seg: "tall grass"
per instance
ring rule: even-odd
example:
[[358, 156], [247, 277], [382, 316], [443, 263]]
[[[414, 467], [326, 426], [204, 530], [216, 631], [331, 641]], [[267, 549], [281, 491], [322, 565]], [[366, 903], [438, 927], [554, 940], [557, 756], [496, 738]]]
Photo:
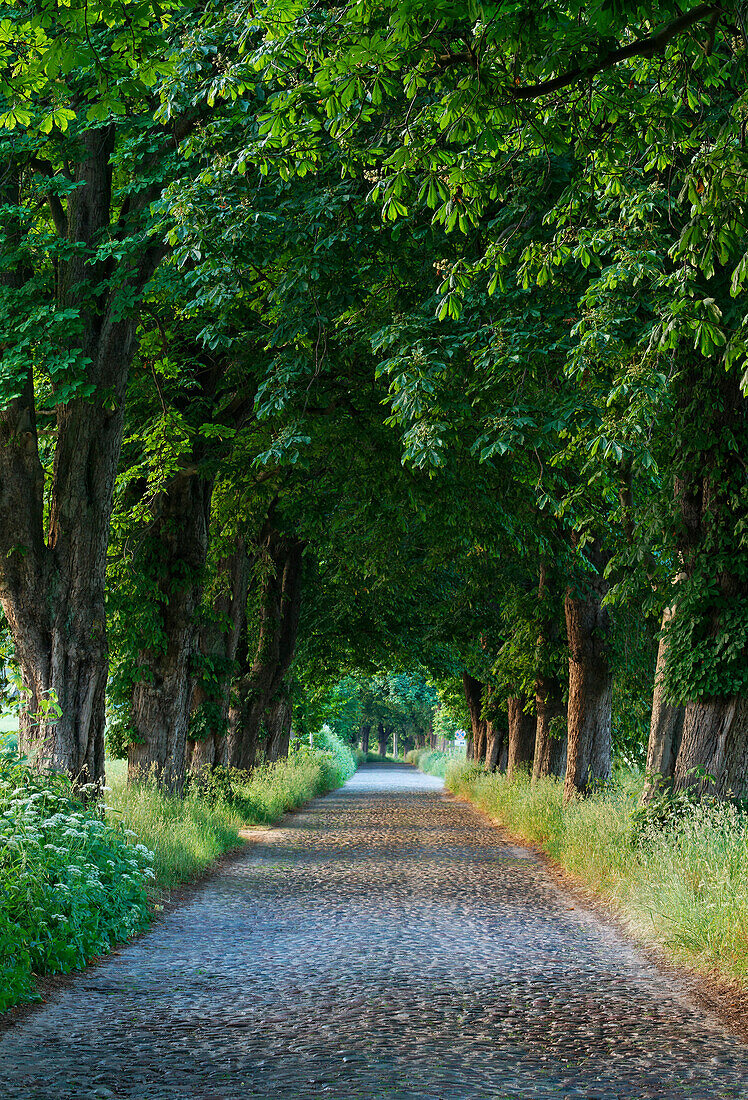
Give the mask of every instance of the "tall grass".
[[109, 770], [108, 814], [114, 820], [121, 821], [148, 845], [153, 853], [154, 885], [160, 889], [168, 889], [194, 878], [219, 857], [242, 843], [240, 832], [247, 827], [272, 824], [284, 814], [312, 798], [341, 785], [355, 771], [356, 761], [351, 750], [331, 733], [315, 736], [315, 748], [298, 745], [287, 759], [259, 766], [250, 773], [221, 769], [189, 785], [184, 796], [169, 794], [150, 781], [128, 787], [124, 769], [116, 767]]
[[[663, 821], [659, 813], [639, 810], [643, 776], [622, 772], [607, 788], [563, 807], [561, 782], [551, 778], [532, 785], [526, 776], [509, 782], [505, 776], [463, 763], [447, 768], [446, 787], [474, 804], [513, 833], [537, 844], [555, 861], [599, 895], [612, 903], [640, 938], [664, 948], [673, 959], [701, 970], [716, 971], [727, 977], [748, 978], [748, 816], [731, 804], [714, 802], [690, 803], [684, 800]], [[429, 759], [421, 758], [420, 767], [429, 767]], [[441, 763], [437, 761], [435, 774], [440, 774]]]
[[120, 821], [140, 838], [144, 838], [153, 854], [154, 886], [160, 890], [167, 889], [190, 880], [216, 859], [241, 843], [239, 834], [244, 824], [242, 817], [225, 802], [208, 801], [194, 789], [182, 797], [164, 792], [152, 780], [130, 787], [124, 780], [112, 779], [107, 797], [107, 815], [111, 820]]
[[442, 752], [428, 748], [421, 748], [408, 751], [405, 756], [405, 762], [415, 765], [425, 772], [444, 778], [449, 768], [454, 764], [460, 764], [465, 762], [465, 753], [457, 751]]

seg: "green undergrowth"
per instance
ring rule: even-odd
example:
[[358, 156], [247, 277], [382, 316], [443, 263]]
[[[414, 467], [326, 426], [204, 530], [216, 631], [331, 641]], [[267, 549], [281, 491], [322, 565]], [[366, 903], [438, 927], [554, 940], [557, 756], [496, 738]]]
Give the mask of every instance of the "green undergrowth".
[[308, 742], [294, 745], [287, 759], [258, 766], [250, 772], [221, 768], [197, 777], [189, 783], [183, 797], [166, 793], [152, 781], [128, 787], [124, 773], [111, 779], [107, 801], [110, 815], [122, 821], [140, 837], [145, 838], [154, 855], [155, 888], [166, 890], [193, 879], [221, 855], [241, 844], [240, 831], [247, 827], [272, 824], [289, 811], [345, 782], [355, 771], [357, 763], [352, 750], [327, 729], [314, 736], [312, 747]]
[[[662, 803], [644, 811], [639, 806], [644, 779], [641, 774], [622, 772], [606, 788], [563, 807], [563, 782], [550, 778], [534, 785], [524, 776], [509, 782], [506, 777], [463, 762], [447, 768], [446, 786], [504, 825], [509, 831], [538, 845], [557, 863], [614, 906], [640, 938], [663, 948], [678, 962], [730, 978], [748, 978], [748, 816], [729, 803], [681, 801], [663, 815]], [[420, 766], [428, 769], [430, 761], [421, 757]]]
[[11, 751], [0, 754], [0, 1011], [34, 995], [34, 975], [64, 972], [81, 967], [95, 955], [104, 953], [142, 928], [148, 921], [147, 887], [153, 876], [151, 853], [123, 823], [104, 819], [99, 808], [86, 808], [72, 794], [69, 783], [60, 777], [38, 775], [19, 762]]
[[426, 773], [445, 778], [448, 769], [454, 764], [465, 763], [465, 753], [455, 751], [445, 752], [424, 748], [409, 751], [405, 756], [405, 762], [416, 766]]
[[12, 749], [0, 753], [0, 1011], [34, 996], [35, 977], [74, 970], [143, 929], [170, 888], [193, 879], [223, 853], [239, 846], [242, 828], [273, 823], [289, 810], [342, 784], [357, 768], [352, 751], [328, 731], [314, 737], [314, 745], [296, 746], [288, 759], [261, 766], [248, 773], [225, 769], [191, 780], [183, 796], [162, 792], [153, 781], [127, 787], [124, 764], [111, 761], [105, 801], [84, 806], [72, 793], [69, 782], [60, 776], [38, 775], [18, 760]]

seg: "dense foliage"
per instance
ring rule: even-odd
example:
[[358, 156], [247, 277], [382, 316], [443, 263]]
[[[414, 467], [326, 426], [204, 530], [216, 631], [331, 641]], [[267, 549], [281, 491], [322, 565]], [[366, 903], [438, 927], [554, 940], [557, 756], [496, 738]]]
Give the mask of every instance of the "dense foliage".
[[104, 819], [98, 809], [87, 808], [72, 794], [69, 782], [61, 777], [40, 776], [16, 760], [15, 753], [5, 753], [0, 759], [0, 937], [3, 981], [0, 987], [0, 1011], [29, 994], [33, 988], [33, 974], [52, 974], [82, 967], [94, 955], [105, 953], [143, 927], [148, 921], [147, 885], [154, 876], [151, 853], [136, 837], [135, 833], [114, 819]]

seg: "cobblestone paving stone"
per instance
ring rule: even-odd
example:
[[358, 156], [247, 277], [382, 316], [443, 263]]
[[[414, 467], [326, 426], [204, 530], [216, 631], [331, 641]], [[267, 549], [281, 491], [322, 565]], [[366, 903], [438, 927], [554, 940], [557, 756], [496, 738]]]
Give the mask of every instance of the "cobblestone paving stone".
[[501, 834], [466, 805], [444, 798], [439, 781], [396, 765], [363, 767], [344, 789], [314, 803], [236, 860], [148, 934], [61, 990], [55, 999], [5, 1033], [0, 1044], [1, 1100], [243, 1100], [247, 1098], [365, 1098], [371, 1100], [493, 1100], [584, 1097], [588, 1100], [748, 1098], [748, 1049], [686, 998], [675, 979], [658, 971], [611, 928], [560, 891], [530, 853], [502, 842]]

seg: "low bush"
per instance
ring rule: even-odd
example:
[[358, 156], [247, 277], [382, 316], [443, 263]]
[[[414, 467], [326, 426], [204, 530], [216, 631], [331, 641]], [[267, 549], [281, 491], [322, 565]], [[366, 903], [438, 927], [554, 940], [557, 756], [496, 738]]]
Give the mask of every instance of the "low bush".
[[58, 776], [40, 776], [18, 761], [11, 751], [0, 756], [0, 1011], [33, 994], [33, 975], [65, 972], [82, 966], [95, 955], [106, 952], [144, 926], [148, 918], [147, 884], [153, 875], [151, 854], [124, 825], [103, 819], [97, 807], [86, 808], [73, 794], [67, 781]]
[[314, 734], [312, 741], [312, 747], [318, 751], [329, 755], [331, 770], [328, 777], [331, 784], [327, 789], [331, 789], [344, 783], [356, 770], [358, 759], [352, 747], [340, 739], [326, 724], [318, 733]]
[[[465, 763], [449, 766], [445, 783], [452, 792], [465, 798], [519, 836], [539, 845], [548, 855], [601, 896], [613, 903], [640, 938], [660, 946], [680, 962], [733, 977], [748, 977], [748, 814], [723, 801], [680, 802], [678, 814], [663, 814], [661, 807], [643, 814], [638, 807], [644, 776], [623, 771], [608, 787], [563, 807], [563, 783], [550, 778], [533, 785], [526, 776], [509, 782], [505, 776]], [[434, 763], [422, 757], [421, 768]]]

